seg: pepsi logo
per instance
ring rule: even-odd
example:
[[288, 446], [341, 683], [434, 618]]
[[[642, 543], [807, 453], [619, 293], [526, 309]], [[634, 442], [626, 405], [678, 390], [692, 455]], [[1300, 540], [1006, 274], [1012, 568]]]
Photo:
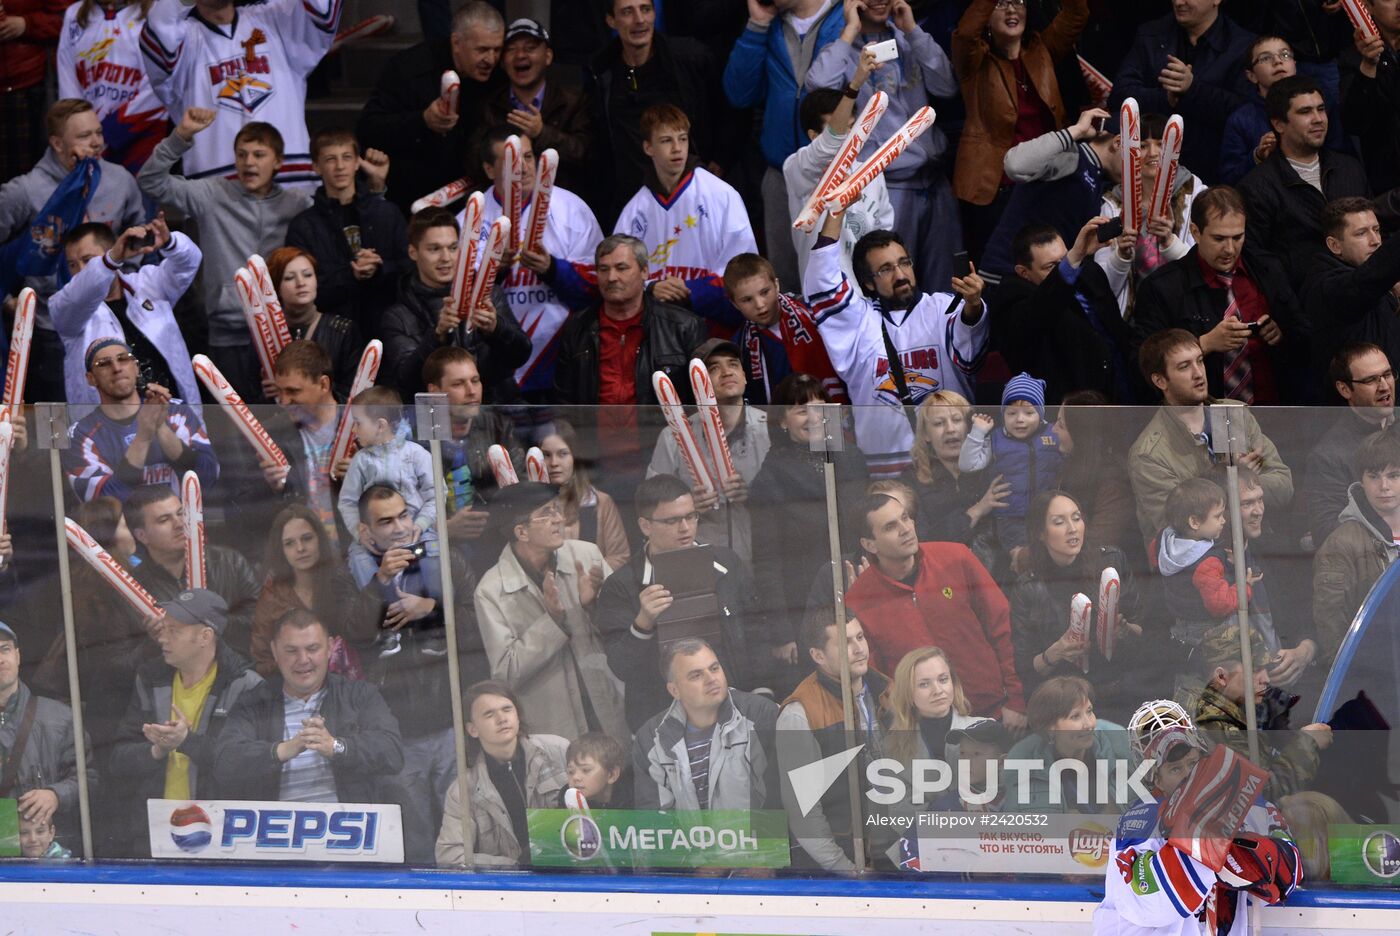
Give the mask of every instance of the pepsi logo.
[[201, 851], [209, 845], [212, 839], [212, 826], [210, 818], [203, 808], [193, 804], [175, 809], [170, 816], [171, 836], [173, 842], [181, 851], [193, 853]]

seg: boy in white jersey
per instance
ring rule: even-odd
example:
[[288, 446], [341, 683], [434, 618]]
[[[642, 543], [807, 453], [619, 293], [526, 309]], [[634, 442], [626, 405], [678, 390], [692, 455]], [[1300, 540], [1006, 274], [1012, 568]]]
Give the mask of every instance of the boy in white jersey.
[[[908, 463], [914, 435], [903, 406], [915, 406], [930, 393], [949, 389], [971, 400], [975, 375], [987, 351], [991, 325], [982, 300], [983, 280], [973, 271], [952, 280], [953, 293], [919, 293], [914, 266], [899, 235], [889, 231], [875, 231], [860, 238], [851, 258], [863, 295], [855, 289], [841, 269], [841, 214], [828, 214], [807, 261], [803, 287], [832, 363], [845, 383], [855, 409], [857, 444], [867, 455], [872, 476], [889, 477], [899, 474]], [[899, 358], [891, 363], [889, 349], [895, 350]]]
[[647, 108], [640, 121], [644, 152], [653, 160], [644, 185], [621, 210], [614, 233], [635, 236], [647, 245], [654, 297], [664, 302], [685, 302], [698, 282], [706, 289], [718, 289], [727, 262], [740, 253], [758, 253], [744, 201], [733, 188], [703, 168], [694, 165], [689, 148], [690, 120], [682, 110], [664, 103]]
[[184, 174], [191, 179], [232, 176], [235, 168], [229, 159], [235, 135], [246, 122], [261, 121], [272, 124], [283, 134], [286, 153], [277, 181], [284, 184], [304, 183], [313, 188], [317, 180], [312, 170], [305, 117], [307, 77], [329, 49], [337, 31], [342, 0], [268, 0], [264, 3], [236, 4], [234, 0], [195, 0], [192, 10], [177, 0], [156, 0], [141, 32], [141, 46], [152, 88], [171, 114], [182, 114], [188, 108], [215, 108], [225, 115], [212, 132], [200, 137], [184, 158]]
[[156, 96], [146, 72], [139, 44], [140, 32], [152, 0], [121, 4], [121, 0], [90, 1], [71, 4], [64, 14], [62, 31], [56, 52], [59, 98], [80, 98], [92, 104], [101, 122], [108, 147], [106, 157], [135, 173], [166, 133], [167, 116], [164, 105]]
[[[522, 252], [517, 263], [501, 271], [497, 281], [514, 316], [533, 342], [529, 358], [514, 376], [523, 393], [531, 396], [552, 391], [557, 336], [570, 310], [541, 275], [549, 269], [553, 258], [587, 267], [592, 264], [594, 250], [604, 237], [592, 211], [577, 195], [556, 185], [551, 192], [541, 253]], [[528, 222], [531, 212], [536, 169], [536, 157], [531, 138], [504, 124], [488, 131], [481, 144], [479, 158], [483, 173], [493, 184], [486, 195], [481, 238], [484, 251], [485, 231], [502, 212], [503, 145], [509, 136], [518, 134], [522, 147], [524, 203], [521, 220], [522, 229]], [[463, 219], [460, 212], [456, 218], [460, 226]]]

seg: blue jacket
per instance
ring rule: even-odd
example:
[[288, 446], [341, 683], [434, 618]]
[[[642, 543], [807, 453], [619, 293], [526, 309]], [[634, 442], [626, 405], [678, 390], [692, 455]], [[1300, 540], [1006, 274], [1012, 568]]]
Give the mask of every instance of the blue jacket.
[[1001, 426], [991, 433], [994, 470], [1012, 487], [1007, 506], [998, 510], [999, 515], [1025, 517], [1031, 499], [1041, 491], [1053, 489], [1057, 483], [1063, 457], [1060, 451], [1058, 438], [1051, 427], [1043, 421], [1041, 427], [1026, 440], [1012, 439]]
[[1015, 264], [1011, 247], [1015, 235], [1029, 222], [1038, 221], [1055, 227], [1066, 244], [1073, 244], [1081, 228], [1100, 212], [1103, 193], [1114, 185], [1092, 148], [1086, 144], [1074, 144], [1064, 130], [1057, 134], [1078, 150], [1077, 170], [1065, 176], [1018, 183], [1014, 187], [1001, 218], [988, 241], [982, 260], [982, 269], [1003, 274], [1011, 273]]
[[[769, 165], [780, 170], [787, 157], [808, 142], [800, 126], [798, 112], [807, 70], [819, 50], [838, 38], [844, 26], [842, 4], [837, 0], [828, 0], [828, 5], [814, 27], [815, 39], [809, 34], [801, 44], [785, 16], [776, 17], [768, 26], [759, 26], [750, 21], [736, 42], [723, 73], [723, 87], [729, 102], [738, 109], [765, 105], [759, 145]], [[794, 64], [793, 52], [798, 53], [798, 61]]]

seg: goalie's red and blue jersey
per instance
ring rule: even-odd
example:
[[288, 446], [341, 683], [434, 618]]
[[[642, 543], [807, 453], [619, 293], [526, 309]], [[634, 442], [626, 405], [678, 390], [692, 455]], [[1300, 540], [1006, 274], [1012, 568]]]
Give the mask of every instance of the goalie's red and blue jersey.
[[92, 105], [103, 126], [107, 158], [136, 173], [167, 131], [167, 112], [147, 76], [139, 42], [143, 21], [139, 3], [114, 10], [94, 5], [85, 25], [79, 21], [79, 2], [67, 8], [56, 53], [59, 98], [85, 100]]
[[141, 34], [141, 48], [154, 92], [177, 119], [189, 107], [215, 109], [218, 115], [213, 125], [195, 137], [193, 146], [183, 157], [186, 178], [233, 177], [234, 138], [244, 124], [258, 120], [275, 126], [284, 138], [284, 161], [277, 180], [282, 183], [316, 183], [309, 152], [309, 136], [305, 122], [306, 78], [328, 51], [334, 39], [342, 8], [342, 0], [275, 0], [237, 5], [234, 20], [228, 25], [211, 24], [178, 0], [155, 0]]
[[70, 447], [62, 455], [64, 471], [76, 495], [85, 502], [101, 496], [110, 496], [124, 501], [135, 487], [147, 484], [168, 484], [177, 495], [184, 470], [194, 469], [207, 493], [219, 477], [219, 465], [207, 432], [199, 416], [191, 406], [178, 401], [171, 401], [165, 424], [188, 451], [181, 465], [172, 464], [165, 454], [158, 437], [152, 440], [145, 463], [139, 470], [128, 463], [125, 456], [137, 433], [137, 418], [117, 422], [97, 408], [77, 422], [70, 431]]
[[[1113, 841], [1111, 857], [1105, 872], [1105, 898], [1093, 916], [1094, 936], [1168, 936], [1206, 933], [1209, 904], [1219, 898], [1217, 875], [1206, 865], [1168, 843], [1160, 822], [1161, 801], [1138, 803], [1121, 816]], [[1260, 796], [1247, 813], [1243, 829], [1263, 835], [1278, 835], [1289, 838], [1286, 822], [1277, 807]], [[1225, 929], [1216, 929], [1212, 936], [1248, 933], [1249, 900], [1233, 900], [1233, 915]]]
[[972, 400], [975, 375], [986, 355], [990, 336], [990, 317], [985, 311], [974, 325], [962, 321], [962, 306], [951, 293], [923, 294], [912, 309], [888, 313], [861, 294], [840, 269], [841, 244], [819, 241], [809, 256], [804, 278], [804, 291], [833, 366], [844, 382], [855, 410], [857, 444], [868, 456], [872, 474], [898, 473], [907, 464], [914, 437], [891, 366], [885, 338], [900, 358], [910, 405], [916, 405], [933, 392], [948, 390]]

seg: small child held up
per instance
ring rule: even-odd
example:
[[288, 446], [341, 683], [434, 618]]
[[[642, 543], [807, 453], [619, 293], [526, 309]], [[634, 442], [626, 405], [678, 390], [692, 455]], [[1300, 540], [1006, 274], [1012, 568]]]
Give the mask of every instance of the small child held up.
[[401, 493], [425, 542], [434, 538], [436, 513], [435, 492], [431, 456], [426, 449], [399, 435], [398, 431], [403, 403], [398, 391], [386, 386], [373, 386], [359, 393], [351, 402], [353, 434], [359, 447], [351, 460], [340, 490], [338, 507], [347, 529], [356, 529], [359, 523], [359, 500], [364, 491], [375, 484], [388, 484]]
[[42, 819], [28, 819], [21, 813], [19, 820], [19, 832], [21, 857], [31, 859], [72, 859], [72, 852], [56, 841], [54, 824], [52, 818]]
[[1002, 549], [1012, 554], [1014, 566], [1017, 552], [1024, 550], [1027, 542], [1026, 517], [1030, 502], [1038, 492], [1056, 488], [1062, 461], [1058, 437], [1045, 419], [1045, 382], [1022, 371], [1005, 385], [1002, 397], [1003, 426], [997, 431], [992, 418], [978, 413], [963, 442], [958, 463], [960, 472], [972, 472], [990, 466], [1010, 487], [1006, 505], [994, 511], [997, 538]]
[[568, 789], [575, 789], [582, 793], [590, 808], [632, 808], [630, 784], [622, 782], [625, 763], [625, 751], [619, 742], [603, 732], [595, 731], [584, 734], [571, 742], [566, 752], [568, 787], [560, 793], [561, 806], [565, 805], [563, 798]]
[[[1166, 528], [1159, 535], [1156, 562], [1163, 579], [1167, 606], [1174, 619], [1171, 630], [1174, 639], [1191, 647], [1199, 646], [1207, 631], [1226, 621], [1238, 611], [1237, 592], [1230, 552], [1221, 538], [1226, 526], [1226, 495], [1219, 485], [1205, 478], [1194, 478], [1181, 482], [1169, 495], [1165, 505]], [[1262, 577], [1251, 570], [1247, 578], [1247, 600], [1250, 595], [1250, 587]]]

